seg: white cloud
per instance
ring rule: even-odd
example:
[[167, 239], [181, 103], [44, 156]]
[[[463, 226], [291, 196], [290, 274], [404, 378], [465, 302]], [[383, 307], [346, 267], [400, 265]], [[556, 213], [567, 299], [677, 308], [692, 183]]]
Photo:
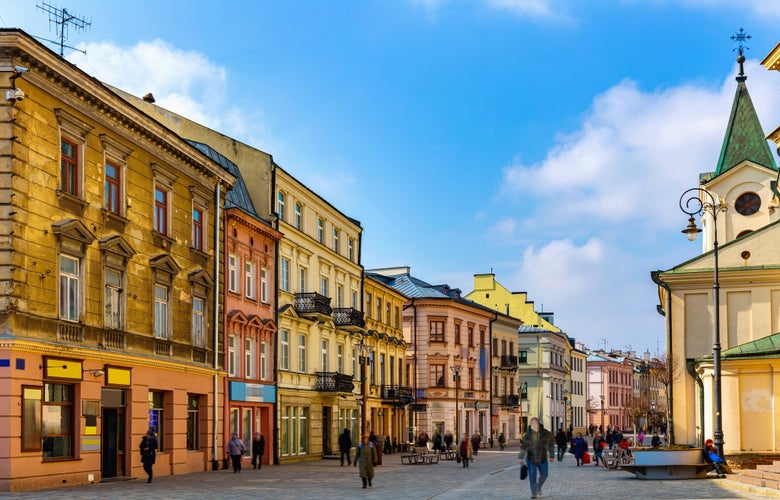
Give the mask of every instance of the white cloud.
[[142, 96], [149, 92], [153, 93], [158, 105], [194, 121], [237, 138], [244, 139], [265, 133], [265, 128], [257, 117], [234, 105], [227, 98], [228, 78], [226, 69], [214, 63], [197, 51], [185, 51], [174, 47], [162, 40], [158, 39], [150, 42], [140, 42], [131, 47], [121, 47], [109, 42], [85, 44], [78, 48], [87, 51], [86, 56], [75, 51], [69, 56], [70, 60], [95, 77], [136, 96]]
[[[641, 90], [633, 81], [624, 81], [595, 98], [593, 105], [584, 116], [579, 130], [559, 136], [557, 144], [542, 161], [532, 164], [516, 163], [505, 169], [503, 195], [523, 199], [525, 194], [539, 200], [540, 213], [547, 213], [544, 222], [563, 226], [582, 223], [572, 213], [583, 219], [612, 222], [631, 220], [658, 224], [659, 214], [672, 212], [658, 207], [675, 207], [680, 193], [695, 182], [699, 173], [715, 170], [736, 86], [731, 75], [720, 88], [689, 84], [649, 92]], [[778, 108], [777, 77], [751, 61], [746, 66], [749, 91], [766, 130], [772, 130], [780, 118]], [[666, 223], [679, 223], [676, 219], [667, 218]]]
[[553, 2], [550, 0], [483, 0], [487, 5], [492, 8], [508, 12], [519, 17], [537, 19], [552, 19], [564, 17], [560, 11], [553, 8]]
[[505, 217], [494, 223], [488, 230], [490, 236], [493, 241], [503, 241], [514, 238], [517, 230], [517, 223], [513, 218]]

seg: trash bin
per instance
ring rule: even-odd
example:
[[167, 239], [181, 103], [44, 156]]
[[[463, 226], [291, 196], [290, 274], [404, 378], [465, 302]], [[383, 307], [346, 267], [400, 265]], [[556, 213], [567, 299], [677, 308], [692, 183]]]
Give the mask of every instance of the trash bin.
[[383, 444], [384, 440], [378, 440], [377, 443], [376, 447], [377, 455], [377, 463], [374, 465], [381, 466], [382, 464], [382, 456]]

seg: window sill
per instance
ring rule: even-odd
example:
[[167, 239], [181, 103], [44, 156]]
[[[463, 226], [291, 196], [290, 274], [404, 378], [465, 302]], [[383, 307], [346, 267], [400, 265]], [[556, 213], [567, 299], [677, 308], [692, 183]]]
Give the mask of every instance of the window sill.
[[211, 259], [211, 255], [208, 253], [193, 247], [190, 247], [190, 252], [194, 260], [202, 264], [207, 263]]
[[60, 207], [78, 215], [83, 215], [88, 203], [83, 199], [58, 189], [56, 193]]
[[166, 250], [170, 249], [175, 241], [174, 239], [156, 231], [152, 231], [153, 239], [154, 244], [159, 247]]
[[105, 209], [102, 209], [102, 215], [107, 227], [115, 231], [119, 232], [123, 232], [125, 228], [129, 221], [125, 218], [115, 213]]
[[56, 462], [77, 461], [82, 461], [83, 459], [79, 457], [42, 457], [42, 463]]

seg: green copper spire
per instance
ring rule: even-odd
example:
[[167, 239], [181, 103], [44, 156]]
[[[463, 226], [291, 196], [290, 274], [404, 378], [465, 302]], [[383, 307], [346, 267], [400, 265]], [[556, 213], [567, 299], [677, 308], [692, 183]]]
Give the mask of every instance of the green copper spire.
[[777, 166], [768, 144], [745, 83], [747, 78], [744, 74], [743, 64], [745, 60], [742, 49], [747, 49], [742, 44], [749, 36], [745, 35], [744, 30], [740, 29], [740, 33], [731, 38], [739, 42], [737, 61], [739, 65], [739, 73], [736, 79], [738, 84], [716, 171], [715, 176], [721, 175], [730, 169], [746, 160], [776, 171], [779, 170]]

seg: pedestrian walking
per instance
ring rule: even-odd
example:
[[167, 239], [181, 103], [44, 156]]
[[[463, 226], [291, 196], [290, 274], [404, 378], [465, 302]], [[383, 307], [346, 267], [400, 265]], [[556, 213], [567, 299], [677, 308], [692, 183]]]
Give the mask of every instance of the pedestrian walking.
[[237, 473], [241, 471], [241, 462], [243, 454], [247, 451], [242, 439], [239, 436], [237, 432], [233, 432], [230, 440], [227, 445], [227, 453], [230, 457], [232, 462], [233, 472]]
[[142, 438], [140, 445], [140, 453], [144, 471], [146, 472], [148, 476], [147, 483], [151, 483], [153, 478], [153, 466], [156, 460], [156, 452], [158, 448], [158, 443], [153, 431], [149, 430]]
[[479, 433], [477, 432], [476, 432], [472, 435], [471, 440], [472, 452], [475, 457], [476, 455], [477, 457], [480, 446], [481, 441], [481, 437]]
[[454, 440], [454, 439], [453, 435], [451, 431], [447, 431], [444, 433], [444, 437], [443, 439], [446, 446], [446, 449], [449, 451], [452, 447]]
[[374, 477], [374, 464], [378, 459], [377, 453], [373, 443], [369, 442], [369, 435], [363, 435], [361, 442], [356, 449], [354, 465], [359, 468], [359, 474], [362, 480], [362, 488], [372, 487], [372, 480]]
[[472, 444], [467, 433], [463, 433], [463, 436], [459, 446], [459, 454], [461, 458], [462, 467], [469, 467], [469, 461], [472, 457], [473, 453]]
[[390, 435], [386, 435], [385, 438], [383, 448], [383, 453], [386, 454], [392, 454], [393, 452], [393, 447], [391, 443]]
[[441, 451], [442, 450], [442, 446], [443, 440], [441, 435], [439, 431], [438, 430], [434, 432], [433, 441], [433, 450], [437, 452]]
[[581, 466], [583, 462], [583, 457], [588, 450], [588, 445], [583, 437], [581, 432], [578, 432], [576, 436], [572, 441], [572, 446], [574, 449], [574, 454], [577, 462], [577, 466]]
[[593, 446], [595, 458], [594, 465], [597, 466], [603, 463], [602, 455], [605, 444], [605, 442], [600, 433], [597, 432], [593, 440]]
[[563, 429], [561, 426], [555, 436], [555, 440], [557, 447], [557, 461], [561, 462], [566, 452], [567, 444], [568, 440], [566, 434]]
[[[548, 456], [550, 463], [554, 461], [554, 453], [555, 443], [553, 435], [545, 429], [538, 419], [534, 417], [531, 420], [528, 428], [520, 443], [520, 452], [519, 457], [521, 465], [526, 465], [528, 470], [528, 475], [531, 491], [531, 498], [535, 498], [542, 493], [542, 487], [548, 476]], [[537, 480], [537, 472], [539, 475]]]
[[262, 464], [262, 457], [264, 453], [265, 446], [265, 442], [264, 437], [259, 433], [255, 433], [254, 438], [252, 442], [252, 463], [253, 469], [260, 469]]
[[504, 449], [506, 441], [504, 433], [503, 432], [499, 434], [498, 438], [498, 442], [501, 449], [502, 450]]
[[351, 454], [351, 450], [352, 444], [350, 432], [348, 428], [344, 428], [344, 429], [338, 440], [340, 451], [340, 458], [341, 466], [344, 466], [344, 461], [345, 455], [347, 459], [348, 465], [352, 465]]

